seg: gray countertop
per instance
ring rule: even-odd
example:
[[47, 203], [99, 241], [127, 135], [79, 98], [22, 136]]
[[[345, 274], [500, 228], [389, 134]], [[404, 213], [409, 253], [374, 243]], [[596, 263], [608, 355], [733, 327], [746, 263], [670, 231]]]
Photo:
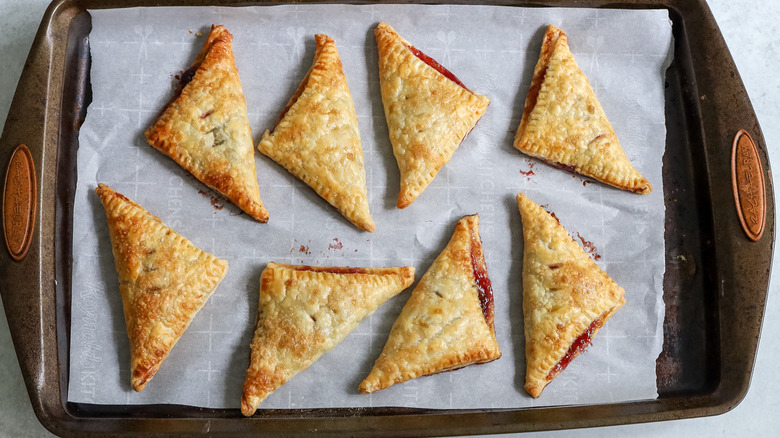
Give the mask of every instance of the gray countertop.
[[[776, 169], [780, 167], [780, 84], [780, 2], [771, 1], [759, 2], [744, 0], [709, 0], [709, 4], [729, 46], [758, 116], [769, 151], [771, 166]], [[780, 358], [780, 337], [772, 336], [780, 331], [780, 302], [776, 294], [780, 270], [774, 266], [763, 329], [763, 333], [750, 389], [744, 401], [733, 410], [721, 416], [646, 424], [589, 429], [576, 431], [578, 436], [697, 436], [720, 437], [749, 436], [776, 436], [780, 427], [780, 381], [774, 373]], [[0, 109], [0, 127], [4, 124], [18, 79], [48, 0], [0, 0]], [[5, 313], [0, 302], [0, 436], [26, 437], [51, 436], [37, 421], [32, 410], [11, 340]], [[564, 431], [524, 435], [569, 436], [576, 432]]]

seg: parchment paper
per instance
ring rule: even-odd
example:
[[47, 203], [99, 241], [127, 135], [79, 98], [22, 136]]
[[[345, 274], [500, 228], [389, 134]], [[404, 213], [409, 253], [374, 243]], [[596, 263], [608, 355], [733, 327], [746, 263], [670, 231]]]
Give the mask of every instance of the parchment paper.
[[[75, 204], [69, 401], [108, 404], [172, 403], [197, 406], [239, 408], [258, 300], [260, 275], [267, 262], [346, 266], [415, 266], [418, 280], [451, 237], [455, 222], [464, 215], [479, 212], [484, 250], [495, 296], [495, 328], [503, 356], [495, 362], [410, 381], [371, 395], [358, 394], [357, 385], [368, 373], [412, 288], [386, 303], [333, 350], [271, 395], [259, 408], [399, 406], [435, 408], [496, 408], [613, 402], [657, 398], [655, 364], [663, 339], [664, 211], [661, 169], [665, 143], [664, 106], [664, 73], [670, 57], [671, 27], [667, 11], [644, 11], [466, 6], [383, 5], [377, 6], [293, 5], [246, 8], [158, 8], [91, 11], [92, 100], [80, 136]], [[212, 23], [223, 24], [233, 33], [235, 56], [247, 102], [255, 143], [273, 123], [313, 61], [315, 32], [335, 38], [359, 118], [371, 211], [378, 228], [373, 234], [359, 231], [305, 185], [258, 152], [256, 160], [261, 196], [270, 213], [270, 223], [260, 225], [145, 143], [143, 133], [172, 94], [178, 74], [191, 65]], [[94, 189], [99, 181], [130, 197], [201, 248], [229, 261], [228, 276], [192, 323], [144, 391], [136, 394], [129, 386], [129, 347], [104, 212]], [[525, 370], [521, 279], [523, 240], [515, 196], [520, 190], [555, 214], [576, 240], [587, 247], [600, 265], [625, 289], [627, 304], [607, 323], [590, 346], [535, 401], [522, 390]], [[467, 86], [493, 100], [487, 112], [425, 192], [406, 210], [395, 209], [400, 178], [390, 145], [379, 92], [376, 45], [372, 29], [385, 20], [410, 42], [453, 72]], [[651, 195], [639, 196], [589, 181], [522, 155], [511, 146], [546, 26], [551, 23], [565, 30], [578, 64], [587, 74], [630, 159], [655, 187]]]

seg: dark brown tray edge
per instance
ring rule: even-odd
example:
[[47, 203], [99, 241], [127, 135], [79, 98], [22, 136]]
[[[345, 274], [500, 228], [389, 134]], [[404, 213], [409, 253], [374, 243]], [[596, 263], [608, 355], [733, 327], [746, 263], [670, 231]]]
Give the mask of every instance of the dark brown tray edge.
[[[724, 39], [707, 5], [702, 0], [704, 13], [696, 13], [691, 5], [681, 5], [681, 11], [689, 17], [686, 26], [689, 30], [691, 54], [697, 69], [695, 73], [699, 94], [703, 126], [709, 129], [703, 133], [708, 168], [712, 170], [709, 174], [710, 197], [713, 206], [714, 232], [717, 242], [713, 242], [718, 270], [718, 291], [721, 343], [721, 376], [740, 376], [740, 379], [721, 379], [721, 383], [712, 396], [718, 407], [716, 414], [724, 413], [736, 407], [746, 395], [749, 387], [764, 314], [772, 263], [775, 234], [775, 211], [773, 186], [765, 141], [751, 103]], [[723, 150], [730, 150], [734, 135], [741, 129], [747, 130], [756, 142], [765, 174], [767, 203], [766, 234], [757, 242], [750, 241], [742, 232], [738, 217], [734, 210], [730, 173], [730, 157]], [[755, 253], [770, 255], [762, 260], [756, 260]], [[709, 38], [698, 38], [695, 33], [706, 33]]]
[[52, 432], [65, 431], [63, 419], [65, 412], [60, 400], [59, 375], [59, 358], [57, 354], [56, 301], [54, 294], [47, 293], [54, 289], [54, 223], [55, 219], [54, 200], [57, 161], [56, 138], [61, 100], [62, 77], [56, 73], [63, 62], [69, 16], [68, 12], [73, 6], [67, 2], [54, 2], [48, 8], [43, 17], [27, 59], [12, 102], [0, 142], [0, 151], [6, 164], [13, 146], [24, 142], [30, 148], [38, 177], [37, 188], [39, 194], [37, 208], [40, 213], [35, 223], [31, 248], [26, 257], [20, 262], [12, 262], [6, 253], [0, 260], [0, 271], [4, 280], [0, 289], [11, 335], [34, 412], [41, 423]]
[[[11, 107], [0, 147], [6, 163], [10, 144], [25, 142], [32, 150], [39, 176], [39, 216], [32, 252], [21, 264], [13, 265], [0, 258], [0, 267], [9, 284], [24, 285], [13, 290], [1, 288], [14, 343], [34, 410], [42, 424], [56, 434], [69, 435], [97, 434], [120, 428], [129, 434], [199, 432], [205, 431], [243, 433], [274, 430], [278, 433], [300, 433], [311, 429], [334, 434], [363, 431], [378, 435], [490, 433], [594, 426], [663, 420], [720, 414], [734, 408], [747, 392], [765, 305], [771, 258], [760, 264], [739, 265], [735, 260], [752, 260], [751, 253], [772, 254], [775, 222], [773, 189], [765, 144], [756, 118], [729, 53], [705, 2], [642, 2], [679, 11], [686, 19], [688, 31], [708, 35], [708, 39], [691, 38], [691, 50], [697, 67], [695, 84], [704, 98], [700, 106], [705, 127], [711, 128], [704, 132], [708, 165], [721, 168], [715, 150], [728, 144], [738, 129], [747, 129], [756, 141], [767, 175], [767, 233], [760, 242], [751, 245], [735, 230], [739, 226], [732, 207], [713, 211], [718, 242], [717, 266], [734, 266], [734, 271], [747, 272], [746, 280], [731, 274], [734, 284], [720, 282], [719, 298], [722, 315], [734, 315], [732, 319], [721, 317], [721, 351], [727, 366], [720, 373], [744, 375], [743, 379], [720, 386], [712, 393], [702, 397], [684, 397], [633, 403], [626, 412], [627, 404], [567, 407], [565, 417], [555, 421], [555, 408], [481, 412], [408, 414], [404, 415], [350, 417], [348, 424], [335, 417], [296, 418], [290, 417], [270, 419], [260, 416], [244, 421], [243, 431], [235, 427], [236, 417], [208, 419], [142, 419], [78, 418], [64, 408], [64, 397], [60, 390], [56, 328], [41, 325], [57, 313], [54, 297], [45, 295], [54, 280], [54, 198], [56, 159], [56, 141], [62, 84], [61, 67], [64, 62], [56, 57], [63, 52], [70, 18], [84, 11], [84, 4], [102, 8], [93, 2], [63, 0], [52, 4], [46, 12], [33, 45]], [[714, 206], [730, 205], [729, 179], [712, 175], [709, 181]], [[604, 1], [586, 5], [592, 7], [606, 6], [619, 7], [625, 3]], [[738, 90], [730, 95], [717, 93], [723, 89]], [[744, 355], [745, 344], [753, 354]], [[572, 2], [549, 2], [563, 6]]]

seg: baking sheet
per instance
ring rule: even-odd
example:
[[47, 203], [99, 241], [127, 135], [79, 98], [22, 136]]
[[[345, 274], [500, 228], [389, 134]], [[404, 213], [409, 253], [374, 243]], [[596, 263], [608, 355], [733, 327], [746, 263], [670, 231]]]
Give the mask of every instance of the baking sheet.
[[[238, 407], [257, 305], [260, 273], [268, 261], [317, 265], [382, 266], [413, 265], [419, 279], [448, 241], [458, 217], [479, 212], [484, 249], [495, 296], [496, 332], [504, 357], [492, 363], [410, 381], [371, 395], [358, 394], [357, 385], [368, 373], [411, 289], [387, 302], [333, 350], [271, 395], [259, 408], [398, 406], [437, 408], [499, 408], [613, 402], [656, 398], [655, 361], [663, 345], [664, 213], [661, 162], [665, 144], [663, 76], [671, 54], [671, 25], [666, 11], [519, 8], [487, 6], [349, 5], [291, 5], [248, 8], [149, 8], [91, 11], [94, 26], [90, 36], [93, 100], [81, 130], [75, 203], [70, 376], [68, 401], [105, 404], [173, 403], [208, 407]], [[147, 145], [142, 135], [173, 91], [177, 75], [191, 64], [213, 23], [224, 24], [234, 35], [234, 50], [247, 102], [255, 143], [272, 124], [312, 62], [315, 33], [326, 33], [336, 40], [359, 118], [371, 211], [378, 230], [367, 234], [352, 226], [313, 191], [263, 155], [256, 155], [261, 195], [272, 216], [268, 224], [258, 224]], [[200, 247], [230, 261], [229, 273], [142, 394], [133, 392], [129, 384], [129, 349], [104, 213], [94, 190], [99, 181], [134, 199]], [[576, 240], [585, 244], [599, 264], [626, 290], [627, 303], [602, 329], [592, 345], [535, 400], [525, 394], [521, 279], [522, 233], [514, 195], [521, 190], [555, 214]], [[409, 209], [397, 210], [398, 171], [388, 138], [379, 92], [374, 27], [383, 19], [414, 45], [447, 67], [473, 90], [492, 98], [487, 113], [426, 191]], [[578, 63], [587, 74], [631, 161], [654, 185], [653, 194], [641, 196], [609, 188], [527, 158], [511, 147], [545, 27], [551, 22], [565, 30]]]

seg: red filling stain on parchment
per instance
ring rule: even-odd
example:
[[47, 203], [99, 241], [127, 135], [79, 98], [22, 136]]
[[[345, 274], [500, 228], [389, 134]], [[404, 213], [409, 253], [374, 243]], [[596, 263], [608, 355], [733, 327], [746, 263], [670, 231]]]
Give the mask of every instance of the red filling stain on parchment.
[[586, 250], [595, 260], [600, 260], [601, 258], [600, 254], [597, 253], [597, 249], [596, 247], [592, 242], [588, 241], [581, 236], [579, 232], [577, 232], [577, 236], [580, 240], [581, 241], [583, 246]]
[[520, 169], [519, 172], [521, 175], [525, 176], [527, 181], [531, 181], [531, 176], [535, 175], [535, 172], [533, 171], [534, 165], [535, 167], [535, 162], [530, 160], [526, 160], [526, 162], [529, 166], [527, 171]]
[[215, 210], [222, 210], [224, 207], [220, 198], [214, 195], [202, 190], [198, 190], [198, 193], [205, 198], [210, 200], [210, 202], [212, 206]]

